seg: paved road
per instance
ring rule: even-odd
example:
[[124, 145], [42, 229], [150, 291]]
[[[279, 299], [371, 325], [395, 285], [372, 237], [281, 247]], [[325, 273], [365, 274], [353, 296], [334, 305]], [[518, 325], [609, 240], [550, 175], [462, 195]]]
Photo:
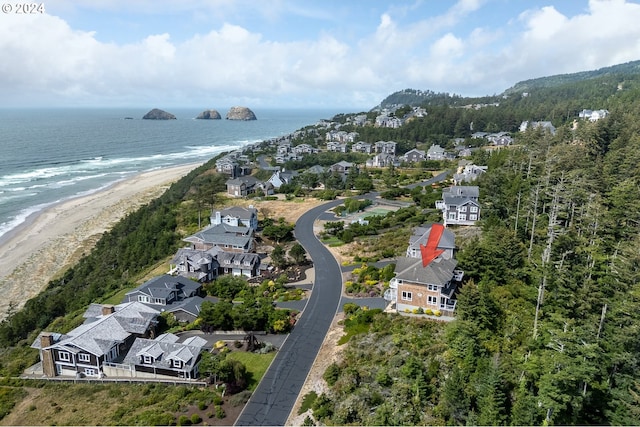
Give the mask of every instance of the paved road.
[[295, 238], [305, 249], [314, 263], [315, 281], [311, 295], [298, 322], [279, 351], [270, 367], [237, 420], [235, 425], [281, 426], [285, 424], [325, 337], [339, 307], [342, 289], [341, 270], [336, 260], [321, 242], [317, 240], [313, 232], [313, 223], [322, 212], [344, 202], [336, 200], [317, 207], [307, 212], [298, 220], [295, 230]]
[[[329, 209], [343, 203], [343, 200], [335, 200], [312, 209], [304, 214], [296, 223], [295, 232], [296, 239], [305, 249], [313, 261], [315, 272], [315, 281], [311, 295], [297, 324], [280, 349], [274, 360], [237, 420], [235, 425], [274, 426], [283, 426], [287, 420], [332, 322], [340, 307], [342, 290], [342, 277], [341, 268], [331, 253], [315, 236], [313, 229], [313, 222]], [[427, 185], [445, 179], [448, 171], [427, 181], [410, 186]], [[365, 302], [374, 307], [383, 303], [381, 298]], [[359, 197], [375, 199], [379, 193], [371, 193]]]

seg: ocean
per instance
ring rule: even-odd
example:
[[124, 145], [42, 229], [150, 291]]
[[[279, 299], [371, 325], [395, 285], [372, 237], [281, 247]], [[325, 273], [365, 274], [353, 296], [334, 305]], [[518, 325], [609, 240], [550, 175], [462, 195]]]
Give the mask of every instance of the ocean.
[[223, 119], [228, 109], [218, 109], [223, 120], [198, 120], [194, 119], [203, 109], [168, 109], [178, 120], [141, 120], [148, 110], [130, 109], [0, 109], [0, 238], [21, 224], [31, 215], [59, 202], [98, 191], [138, 173], [165, 167], [204, 162], [224, 151], [231, 151], [248, 144], [286, 135], [322, 119], [329, 119], [341, 111], [319, 110], [252, 109], [257, 117], [256, 121], [233, 121]]

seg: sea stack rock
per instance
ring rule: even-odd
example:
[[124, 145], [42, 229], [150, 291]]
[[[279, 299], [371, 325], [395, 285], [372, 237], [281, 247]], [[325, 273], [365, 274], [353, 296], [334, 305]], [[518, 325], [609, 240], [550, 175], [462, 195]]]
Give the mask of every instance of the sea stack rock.
[[153, 109], [143, 116], [143, 119], [156, 120], [173, 120], [177, 118], [172, 114], [162, 110], [155, 108]]
[[214, 120], [221, 119], [221, 116], [217, 110], [206, 110], [202, 112], [195, 118], [197, 119], [201, 119]]
[[246, 120], [244, 121], [252, 120], [256, 120], [255, 114], [249, 108], [245, 107], [232, 107], [226, 115], [226, 119], [231, 120]]

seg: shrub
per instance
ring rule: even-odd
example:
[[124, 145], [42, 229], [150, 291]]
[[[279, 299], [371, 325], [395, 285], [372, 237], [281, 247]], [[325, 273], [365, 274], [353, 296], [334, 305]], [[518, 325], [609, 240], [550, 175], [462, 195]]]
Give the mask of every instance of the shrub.
[[191, 425], [191, 421], [187, 415], [182, 415], [178, 418], [178, 422], [177, 425], [180, 426], [186, 426]]
[[418, 310], [419, 309], [415, 308], [410, 311], [414, 314], [418, 314]]
[[340, 376], [341, 372], [340, 368], [335, 362], [328, 366], [323, 375], [323, 377], [328, 384], [329, 386], [333, 386], [337, 381]]
[[438, 317], [440, 317], [442, 314], [440, 310], [435, 310], [433, 314]]
[[196, 413], [193, 413], [191, 417], [191, 423], [194, 424], [198, 424], [203, 421], [200, 415]]
[[226, 414], [222, 406], [216, 406], [215, 408], [216, 418], [217, 418], [221, 419], [226, 417]]
[[204, 410], [208, 407], [207, 406], [206, 402], [200, 401], [198, 404], [199, 411], [200, 410]]
[[419, 308], [418, 309], [418, 314], [424, 314], [425, 312], [423, 308], [421, 307]]
[[425, 314], [429, 315], [433, 315], [433, 313], [432, 309], [428, 308], [425, 310]]

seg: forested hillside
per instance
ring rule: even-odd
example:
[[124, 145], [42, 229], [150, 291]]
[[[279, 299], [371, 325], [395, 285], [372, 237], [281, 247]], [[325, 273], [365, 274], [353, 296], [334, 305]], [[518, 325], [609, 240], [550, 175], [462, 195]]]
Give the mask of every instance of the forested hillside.
[[464, 243], [457, 257], [467, 279], [458, 298], [458, 319], [448, 325], [386, 314], [351, 314], [346, 325], [368, 323], [370, 332], [356, 336], [346, 345], [344, 361], [332, 366], [325, 376], [332, 385], [330, 393], [316, 398], [314, 417], [327, 424], [399, 425], [404, 424], [534, 425], [547, 424], [640, 424], [640, 167], [640, 92], [634, 82], [612, 96], [598, 90], [609, 85], [611, 75], [596, 81], [570, 83], [535, 104], [543, 116], [552, 111], [561, 97], [580, 87], [594, 92], [582, 94], [607, 107], [612, 115], [594, 123], [580, 121], [574, 131], [569, 124], [560, 126], [555, 136], [531, 130], [517, 137], [518, 146], [490, 155], [476, 155], [476, 161], [485, 161], [490, 170], [479, 180], [483, 216], [481, 237]]

